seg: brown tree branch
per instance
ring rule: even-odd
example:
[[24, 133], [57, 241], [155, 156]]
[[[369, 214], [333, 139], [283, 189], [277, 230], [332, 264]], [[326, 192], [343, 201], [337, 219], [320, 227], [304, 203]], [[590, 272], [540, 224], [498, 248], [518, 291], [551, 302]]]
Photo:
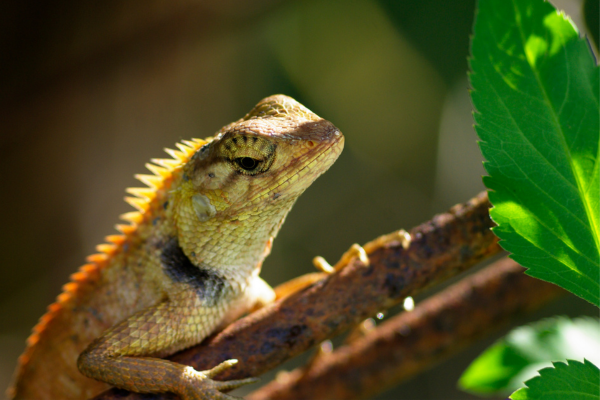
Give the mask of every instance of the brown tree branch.
[[[340, 271], [293, 295], [237, 321], [218, 334], [206, 340], [201, 344], [171, 357], [175, 361], [192, 366], [199, 370], [208, 369], [227, 359], [236, 358], [242, 361], [238, 365], [222, 374], [217, 379], [234, 379], [260, 375], [315, 345], [352, 327], [367, 318], [402, 301], [407, 296], [412, 296], [469, 268], [481, 261], [501, 251], [496, 238], [490, 230], [493, 224], [489, 217], [490, 204], [486, 193], [482, 192], [467, 203], [455, 206], [448, 212], [436, 216], [431, 220], [411, 230], [412, 243], [408, 249], [404, 249], [399, 241], [393, 241], [369, 254], [369, 265], [365, 265], [358, 259], [353, 259]], [[133, 394], [125, 395], [123, 391], [108, 391], [95, 399], [137, 399], [148, 398]], [[165, 395], [160, 398], [176, 398]]]
[[512, 260], [505, 258], [422, 302], [411, 312], [405, 312], [386, 321], [364, 337], [316, 359], [307, 367], [299, 368], [268, 384], [248, 396], [247, 400], [301, 400], [306, 399], [323, 400], [327, 399], [346, 400], [371, 397], [389, 387], [413, 376], [461, 350], [500, 328], [518, 316], [535, 310], [564, 292], [561, 287], [526, 276], [522, 267]]

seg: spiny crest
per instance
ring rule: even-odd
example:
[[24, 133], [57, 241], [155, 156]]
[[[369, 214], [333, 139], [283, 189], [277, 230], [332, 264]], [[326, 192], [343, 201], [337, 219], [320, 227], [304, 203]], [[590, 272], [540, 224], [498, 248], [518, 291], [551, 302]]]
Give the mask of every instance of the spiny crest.
[[57, 301], [48, 307], [48, 311], [40, 320], [27, 340], [28, 348], [20, 357], [20, 364], [22, 368], [30, 359], [32, 348], [46, 329], [47, 325], [52, 322], [56, 314], [72, 299], [78, 296], [79, 291], [83, 288], [82, 283], [95, 281], [99, 276], [100, 271], [125, 242], [129, 236], [135, 233], [139, 224], [144, 221], [144, 214], [149, 208], [150, 203], [156, 198], [156, 192], [164, 187], [166, 181], [171, 178], [173, 171], [185, 164], [198, 149], [213, 138], [209, 137], [204, 140], [200, 139], [185, 140], [176, 144], [179, 150], [164, 149], [173, 159], [152, 159], [153, 164], [147, 163], [146, 167], [154, 174], [150, 175], [141, 174], [134, 176], [148, 187], [138, 188], [127, 188], [126, 192], [136, 197], [126, 197], [126, 201], [138, 210], [121, 215], [120, 218], [131, 224], [117, 224], [115, 228], [123, 234], [119, 235], [110, 235], [105, 238], [108, 243], [98, 245], [95, 249], [99, 252], [85, 258], [88, 263], [80, 267], [79, 271], [71, 275], [71, 281], [63, 286], [63, 292], [58, 296]]
[[133, 229], [128, 229], [123, 225], [117, 225], [117, 229], [126, 235], [131, 233], [144, 219], [144, 213], [148, 210], [151, 203], [155, 198], [157, 191], [163, 187], [165, 181], [172, 177], [172, 172], [186, 163], [198, 149], [213, 138], [208, 138], [204, 140], [198, 139], [184, 140], [180, 143], [176, 143], [178, 150], [166, 148], [165, 151], [173, 158], [169, 159], [152, 159], [153, 164], [149, 163], [146, 164], [147, 169], [151, 171], [154, 175], [140, 174], [134, 176], [148, 187], [136, 188], [127, 188], [125, 191], [135, 197], [125, 197], [125, 201], [138, 210], [120, 215], [120, 218], [130, 223]]
[[198, 149], [213, 138], [208, 138], [204, 140], [199, 139], [185, 140], [180, 143], [176, 143], [176, 147], [180, 150], [164, 149], [173, 159], [152, 159], [153, 164], [147, 163], [146, 166], [154, 175], [140, 174], [134, 176], [147, 186], [145, 187], [126, 188], [126, 192], [132, 195], [125, 197], [125, 201], [138, 210], [130, 212], [121, 215], [120, 218], [130, 224], [117, 224], [115, 228], [123, 234], [121, 235], [111, 235], [106, 237], [107, 244], [98, 245], [96, 249], [99, 253], [91, 255], [87, 258], [88, 262], [99, 265], [103, 264], [109, 260], [118, 250], [123, 243], [127, 240], [127, 236], [132, 235], [136, 230], [138, 225], [144, 221], [145, 217], [145, 213], [149, 210], [151, 203], [155, 200], [157, 192], [165, 186], [165, 182], [171, 178], [174, 171], [186, 163]]

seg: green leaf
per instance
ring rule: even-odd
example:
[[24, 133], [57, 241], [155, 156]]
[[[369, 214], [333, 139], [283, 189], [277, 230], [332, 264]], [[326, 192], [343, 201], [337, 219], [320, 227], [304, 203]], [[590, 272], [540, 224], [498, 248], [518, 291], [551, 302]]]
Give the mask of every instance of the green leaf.
[[524, 383], [529, 387], [520, 389], [509, 397], [513, 400], [533, 400], [537, 399], [550, 400], [591, 400], [600, 398], [600, 369], [586, 359], [583, 363], [572, 360], [567, 360], [567, 364], [561, 362], [553, 363], [554, 368], [545, 368], [539, 371], [539, 375]]
[[501, 240], [502, 247], [512, 253], [511, 257], [528, 269], [526, 274], [557, 284], [600, 307], [600, 212], [599, 145], [600, 137], [598, 91], [598, 69], [585, 41], [581, 39], [571, 21], [543, 0], [481, 0], [474, 29], [470, 76], [477, 132], [481, 140], [480, 147], [486, 160], [484, 164], [489, 176], [484, 178], [492, 204], [491, 216], [498, 225], [493, 231]]
[[535, 376], [538, 370], [551, 365], [551, 361], [558, 361], [568, 359], [575, 359], [582, 360], [586, 357], [596, 364], [600, 364], [600, 320], [589, 318], [580, 318], [573, 320], [563, 317], [557, 317], [514, 329], [502, 339], [489, 348], [470, 365], [460, 378], [459, 385], [463, 390], [480, 394], [508, 394], [522, 386], [523, 382]]

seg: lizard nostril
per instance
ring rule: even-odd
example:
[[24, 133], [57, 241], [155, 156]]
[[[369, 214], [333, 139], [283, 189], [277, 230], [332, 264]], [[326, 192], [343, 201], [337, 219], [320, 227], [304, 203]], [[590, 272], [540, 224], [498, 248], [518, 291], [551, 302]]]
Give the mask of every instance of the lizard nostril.
[[315, 144], [314, 142], [309, 140], [308, 142], [307, 140], [307, 146], [312, 148], [312, 146], [313, 148]]

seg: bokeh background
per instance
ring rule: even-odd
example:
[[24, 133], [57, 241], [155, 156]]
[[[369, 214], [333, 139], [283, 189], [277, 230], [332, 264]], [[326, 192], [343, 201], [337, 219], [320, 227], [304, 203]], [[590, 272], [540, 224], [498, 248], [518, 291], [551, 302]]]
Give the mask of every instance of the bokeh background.
[[[319, 115], [334, 122], [346, 136], [346, 147], [338, 162], [303, 195], [288, 218], [263, 269], [263, 276], [272, 286], [313, 269], [310, 259], [319, 254], [334, 263], [352, 242], [364, 243], [379, 235], [414, 226], [483, 190], [481, 157], [472, 124], [466, 72], [469, 41], [475, 6], [475, 0], [349, 0], [345, 1], [239, 0], [211, 1], [195, 0], [77, 1], [47, 2], [10, 0], [0, 4], [0, 391], [7, 386], [30, 330], [63, 285], [106, 234], [113, 234], [118, 215], [131, 210], [122, 200], [125, 187], [141, 185], [132, 178], [150, 158], [166, 156], [161, 149], [183, 139], [208, 136], [227, 123], [242, 117], [259, 99], [278, 92], [293, 96]], [[476, 398], [455, 389], [457, 378], [472, 359], [496, 338], [492, 338], [383, 394], [377, 399], [433, 399]], [[597, 314], [597, 309], [570, 297], [530, 318], [556, 314]], [[557, 2], [585, 33], [581, 1], [563, 0]], [[598, 12], [590, 17], [597, 31]]]

